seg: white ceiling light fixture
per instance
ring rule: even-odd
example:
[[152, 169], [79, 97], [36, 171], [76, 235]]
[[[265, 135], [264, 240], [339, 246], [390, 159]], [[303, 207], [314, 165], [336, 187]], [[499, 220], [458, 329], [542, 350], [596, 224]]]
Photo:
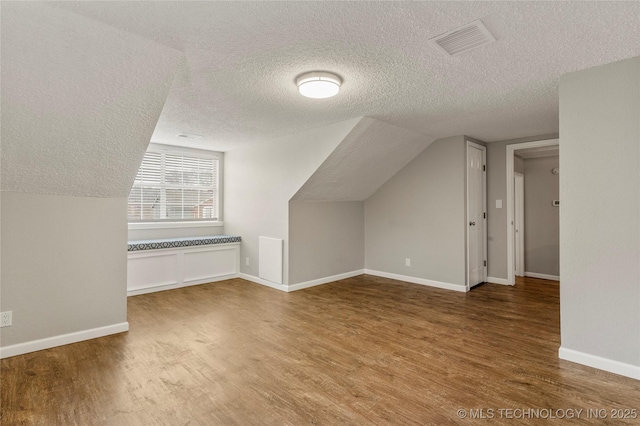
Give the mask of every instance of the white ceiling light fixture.
[[327, 72], [319, 72], [315, 71], [302, 74], [295, 80], [300, 94], [306, 97], [317, 99], [327, 98], [332, 97], [338, 94], [342, 81], [337, 75]]

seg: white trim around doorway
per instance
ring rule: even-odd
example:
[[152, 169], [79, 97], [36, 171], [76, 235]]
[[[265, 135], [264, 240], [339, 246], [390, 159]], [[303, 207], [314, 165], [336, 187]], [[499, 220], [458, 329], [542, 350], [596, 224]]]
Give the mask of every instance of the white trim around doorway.
[[514, 200], [513, 196], [514, 176], [514, 154], [516, 150], [539, 147], [559, 145], [559, 139], [551, 139], [536, 141], [506, 145], [506, 193], [507, 215], [507, 281], [508, 285], [515, 285], [514, 247], [514, 234], [513, 230], [514, 214]]

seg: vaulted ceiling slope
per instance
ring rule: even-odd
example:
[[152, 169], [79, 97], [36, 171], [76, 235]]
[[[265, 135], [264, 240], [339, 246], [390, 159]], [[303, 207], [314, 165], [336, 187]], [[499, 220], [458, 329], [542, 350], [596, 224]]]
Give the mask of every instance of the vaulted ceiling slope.
[[2, 113], [1, 134], [2, 190], [32, 193], [96, 197], [126, 197], [161, 112], [176, 70], [184, 58], [180, 52], [132, 34], [63, 10], [57, 10], [27, 2], [2, 2], [1, 29], [1, 59]]
[[[485, 141], [499, 140], [558, 132], [558, 78], [562, 74], [640, 55], [640, 1], [622, 2], [525, 1], [419, 2], [250, 2], [131, 1], [127, 2], [58, 2], [48, 3], [128, 31], [185, 52], [188, 65], [172, 89], [153, 136], [153, 141], [227, 150], [359, 116], [367, 116], [437, 138], [463, 134]], [[454, 58], [446, 55], [431, 46], [427, 40], [480, 18], [498, 41]], [[334, 98], [319, 101], [303, 98], [296, 93], [295, 76], [310, 70], [336, 71], [344, 80], [341, 93]], [[204, 136], [200, 139], [186, 143], [176, 135], [184, 131]]]
[[300, 189], [293, 198], [294, 200], [311, 201], [362, 201], [368, 198], [381, 186], [428, 146], [434, 139], [419, 133], [392, 125], [375, 119], [364, 117], [359, 122]]

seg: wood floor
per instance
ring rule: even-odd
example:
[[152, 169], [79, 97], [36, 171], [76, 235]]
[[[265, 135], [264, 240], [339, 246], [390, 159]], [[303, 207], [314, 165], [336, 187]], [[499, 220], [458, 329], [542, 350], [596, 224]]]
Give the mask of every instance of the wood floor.
[[[558, 359], [559, 335], [559, 294], [557, 282], [533, 279], [520, 280], [515, 287], [484, 284], [465, 294], [365, 275], [288, 294], [239, 279], [128, 298], [130, 332], [1, 360], [1, 425], [251, 425], [486, 424], [545, 423], [640, 424], [638, 419], [619, 420], [610, 418], [621, 409], [640, 409], [640, 382]], [[584, 410], [577, 419], [553, 419], [563, 414], [559, 410]], [[544, 420], [530, 419], [536, 412], [519, 410], [539, 409], [537, 416], [553, 418]]]

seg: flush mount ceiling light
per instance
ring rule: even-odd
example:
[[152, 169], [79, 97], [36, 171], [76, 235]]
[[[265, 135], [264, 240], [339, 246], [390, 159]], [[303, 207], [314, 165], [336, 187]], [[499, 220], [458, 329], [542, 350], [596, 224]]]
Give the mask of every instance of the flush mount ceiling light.
[[341, 80], [337, 75], [327, 72], [309, 72], [299, 76], [296, 80], [296, 82], [300, 94], [306, 97], [318, 99], [327, 98], [335, 96], [340, 91]]

